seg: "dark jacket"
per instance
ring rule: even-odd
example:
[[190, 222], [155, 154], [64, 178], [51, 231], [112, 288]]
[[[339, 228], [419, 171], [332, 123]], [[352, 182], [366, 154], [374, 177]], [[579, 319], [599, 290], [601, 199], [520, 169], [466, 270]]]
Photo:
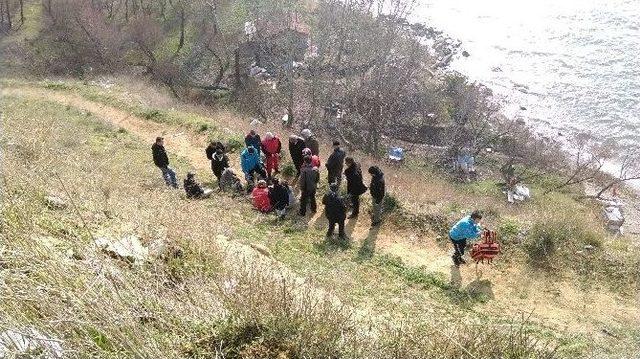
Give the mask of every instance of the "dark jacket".
[[319, 157], [319, 143], [315, 137], [313, 136], [309, 136], [305, 141], [305, 147], [310, 149], [313, 155], [318, 155]]
[[273, 186], [269, 191], [269, 197], [271, 205], [274, 209], [279, 210], [285, 209], [289, 203], [289, 194], [287, 189], [283, 184], [279, 184]]
[[221, 149], [223, 153], [225, 152], [225, 148], [223, 144], [220, 142], [214, 142], [213, 144], [209, 144], [205, 151], [207, 158], [207, 159], [212, 160], [213, 156], [216, 152], [217, 149]]
[[225, 168], [229, 168], [229, 160], [226, 154], [222, 153], [224, 154], [217, 155], [219, 154], [214, 154], [211, 160], [211, 168], [216, 177], [220, 177]]
[[344, 160], [346, 156], [345, 151], [340, 148], [336, 148], [327, 160], [326, 165], [327, 170], [331, 173], [337, 174], [341, 174], [344, 164]]
[[341, 221], [345, 220], [346, 216], [346, 206], [343, 199], [335, 192], [331, 191], [324, 195], [322, 202], [325, 207], [325, 214], [327, 219], [335, 221]]
[[347, 192], [352, 195], [357, 196], [361, 195], [367, 191], [367, 187], [363, 184], [363, 177], [360, 166], [357, 164], [353, 164], [352, 166], [348, 167], [344, 172], [347, 182]]
[[183, 183], [187, 198], [196, 198], [201, 196], [204, 192], [203, 188], [196, 182], [194, 178], [186, 178]]
[[303, 161], [303, 156], [302, 152], [305, 147], [305, 142], [303, 139], [299, 138], [294, 142], [289, 142], [289, 152], [292, 160], [297, 169], [298, 168], [302, 165]]
[[384, 197], [385, 193], [385, 181], [383, 176], [383, 172], [376, 166], [373, 166], [373, 173], [369, 172], [373, 175], [371, 181], [369, 188], [371, 195], [376, 203], [381, 202]]
[[165, 149], [164, 146], [154, 143], [152, 146], [152, 151], [154, 164], [158, 167], [163, 168], [168, 166], [169, 164], [169, 160]]
[[247, 147], [252, 146], [256, 149], [258, 153], [260, 153], [262, 144], [262, 142], [260, 137], [257, 133], [256, 135], [252, 137], [252, 136], [248, 134], [245, 138], [245, 143]]
[[316, 167], [312, 167], [311, 165], [303, 165], [301, 170], [300, 181], [300, 188], [302, 192], [312, 193], [316, 191], [319, 178], [319, 173]]

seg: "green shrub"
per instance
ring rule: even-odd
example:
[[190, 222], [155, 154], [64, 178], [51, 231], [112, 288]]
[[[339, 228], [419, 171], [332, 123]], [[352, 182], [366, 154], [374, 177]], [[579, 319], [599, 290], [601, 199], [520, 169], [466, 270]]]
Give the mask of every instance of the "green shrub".
[[287, 162], [289, 163], [286, 163], [282, 166], [281, 171], [282, 175], [290, 178], [295, 176], [296, 174], [296, 169], [293, 163]]
[[503, 242], [507, 243], [513, 241], [517, 237], [520, 232], [520, 224], [516, 219], [507, 217], [502, 219], [498, 226], [498, 233]]
[[238, 135], [233, 136], [227, 139], [227, 145], [226, 147], [228, 152], [232, 153], [242, 149], [245, 147], [245, 143], [243, 138]]
[[598, 232], [589, 226], [590, 224], [589, 219], [576, 214], [567, 214], [563, 216], [547, 216], [540, 218], [533, 224], [525, 242], [524, 248], [530, 260], [536, 263], [545, 263], [551, 261], [560, 248], [570, 250], [575, 250], [587, 244], [597, 247], [601, 245], [602, 238], [603, 234]]

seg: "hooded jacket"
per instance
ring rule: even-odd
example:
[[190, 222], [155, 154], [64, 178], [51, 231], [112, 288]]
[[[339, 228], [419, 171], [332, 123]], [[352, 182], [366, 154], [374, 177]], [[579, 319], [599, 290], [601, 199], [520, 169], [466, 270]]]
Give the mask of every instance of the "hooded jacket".
[[343, 199], [339, 196], [337, 192], [330, 191], [324, 195], [322, 202], [325, 207], [325, 214], [328, 220], [333, 221], [341, 221], [345, 220], [346, 216], [346, 206]]
[[385, 193], [385, 181], [383, 176], [383, 172], [377, 166], [373, 166], [369, 171], [372, 176], [371, 182], [369, 188], [371, 195], [376, 203], [381, 202], [384, 197]]
[[229, 167], [229, 160], [226, 154], [222, 153], [221, 154], [215, 153], [214, 153], [211, 159], [211, 168], [215, 175], [219, 177], [222, 173], [224, 169]]
[[302, 151], [305, 147], [305, 143], [303, 138], [296, 137], [295, 141], [289, 141], [289, 152], [292, 160], [296, 167], [300, 167], [303, 162], [303, 156]]
[[255, 169], [259, 167], [261, 162], [260, 156], [257, 149], [253, 153], [249, 153], [248, 148], [245, 148], [242, 152], [240, 158], [242, 171], [246, 174], [250, 173]]
[[195, 181], [195, 178], [186, 178], [183, 183], [187, 198], [197, 198], [201, 196], [204, 192], [203, 188]]
[[327, 160], [326, 165], [327, 170], [331, 173], [340, 174], [344, 166], [344, 161], [346, 154], [344, 150], [338, 147], [334, 149], [334, 150]]
[[481, 232], [480, 226], [474, 222], [471, 216], [466, 216], [459, 221], [453, 226], [449, 232], [449, 235], [452, 240], [456, 242], [460, 242], [467, 239], [474, 239], [480, 236]]
[[152, 146], [152, 152], [154, 164], [158, 167], [161, 168], [167, 167], [169, 164], [169, 160], [165, 149], [164, 146], [154, 143]]
[[305, 165], [301, 168], [300, 183], [300, 188], [302, 192], [312, 193], [316, 191], [319, 178], [319, 173], [317, 168], [310, 165]]
[[257, 187], [253, 189], [252, 194], [253, 206], [260, 211], [265, 213], [271, 211], [271, 205], [269, 197], [269, 189], [265, 187]]
[[247, 147], [250, 146], [254, 147], [258, 153], [259, 154], [261, 150], [261, 139], [259, 135], [257, 134], [254, 136], [249, 135], [251, 134], [247, 134], [245, 138], [245, 144]]
[[265, 154], [266, 155], [273, 155], [277, 154], [281, 152], [281, 142], [279, 138], [275, 136], [274, 136], [270, 139], [264, 139], [261, 144], [262, 150]]
[[269, 197], [271, 205], [274, 209], [278, 210], [282, 210], [286, 208], [289, 204], [289, 193], [287, 187], [281, 184], [274, 185], [269, 191]]
[[355, 163], [353, 165], [348, 167], [344, 172], [346, 178], [347, 184], [347, 192], [352, 195], [357, 196], [364, 194], [367, 190], [367, 188], [363, 182], [363, 177], [360, 166]]
[[305, 147], [310, 149], [313, 155], [318, 155], [319, 157], [319, 143], [316, 138], [312, 135], [305, 140]]

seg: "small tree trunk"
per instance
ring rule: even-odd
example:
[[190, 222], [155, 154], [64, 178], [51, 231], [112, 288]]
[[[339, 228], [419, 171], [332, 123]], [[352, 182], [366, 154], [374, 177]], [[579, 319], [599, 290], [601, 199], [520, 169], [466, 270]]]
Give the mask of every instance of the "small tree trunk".
[[239, 49], [234, 50], [235, 71], [235, 88], [236, 92], [238, 92], [242, 86], [241, 82], [240, 61]]
[[24, 19], [25, 21], [24, 14], [24, 7], [23, 0], [19, 0], [20, 17], [21, 25], [24, 24]]

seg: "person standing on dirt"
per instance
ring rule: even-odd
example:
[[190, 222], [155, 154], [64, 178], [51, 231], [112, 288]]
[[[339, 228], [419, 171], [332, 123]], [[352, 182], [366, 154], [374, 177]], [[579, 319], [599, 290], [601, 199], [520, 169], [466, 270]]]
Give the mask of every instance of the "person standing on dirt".
[[472, 212], [472, 214], [463, 218], [452, 227], [449, 232], [449, 236], [454, 248], [454, 255], [451, 257], [456, 267], [467, 262], [462, 258], [467, 244], [467, 240], [472, 240], [477, 238], [482, 234], [482, 229], [480, 225], [482, 218], [482, 213], [476, 210]]
[[227, 156], [224, 152], [224, 146], [219, 142], [216, 143], [212, 142], [206, 149], [207, 158], [211, 161], [211, 169], [220, 186], [220, 179], [222, 174], [225, 169], [229, 167], [229, 160]]
[[319, 173], [317, 167], [311, 165], [311, 157], [304, 157], [304, 163], [301, 169], [300, 182], [299, 180], [301, 193], [299, 215], [304, 217], [306, 214], [307, 205], [309, 204], [313, 214], [317, 211], [316, 196], [317, 185], [319, 181]]
[[247, 182], [247, 192], [249, 193], [253, 190], [255, 179], [256, 174], [262, 177], [262, 178], [266, 178], [266, 172], [264, 171], [262, 162], [257, 150], [252, 146], [247, 146], [242, 152], [240, 157], [241, 165], [242, 170], [245, 175], [245, 178]]
[[355, 218], [359, 216], [360, 202], [360, 196], [366, 192], [368, 188], [364, 185], [362, 172], [359, 163], [358, 165], [352, 157], [346, 157], [345, 162], [347, 167], [344, 172], [347, 183], [347, 191], [351, 201], [352, 211], [348, 218]]
[[296, 178], [298, 178], [300, 174], [300, 170], [302, 166], [303, 162], [303, 150], [305, 147], [305, 142], [303, 138], [299, 136], [295, 135], [291, 135], [289, 138], [289, 152], [293, 163], [296, 169]]
[[340, 141], [333, 141], [333, 151], [327, 160], [325, 165], [328, 171], [328, 183], [330, 184], [334, 183], [340, 186], [342, 177], [342, 173], [344, 165], [346, 154], [344, 150], [340, 148]]
[[260, 137], [256, 132], [255, 130], [250, 130], [250, 132], [246, 135], [245, 140], [245, 144], [247, 147], [251, 146], [255, 149], [256, 149], [258, 156], [260, 156], [261, 146], [261, 142], [262, 142]]
[[338, 195], [338, 184], [332, 183], [329, 187], [329, 192], [324, 195], [322, 202], [325, 207], [325, 215], [329, 223], [326, 236], [330, 239], [333, 235], [337, 223], [339, 230], [339, 238], [342, 240], [346, 240], [345, 226], [346, 210], [346, 206], [343, 199]]
[[319, 156], [319, 143], [318, 141], [313, 134], [310, 129], [304, 129], [300, 132], [305, 141], [305, 147], [310, 149], [312, 153], [312, 155]]
[[264, 139], [261, 144], [262, 151], [264, 152], [266, 161], [266, 169], [268, 178], [272, 178], [272, 173], [279, 174], [279, 163], [281, 151], [281, 142], [279, 138], [275, 135], [270, 132], [267, 132]]
[[174, 188], [178, 188], [177, 180], [175, 171], [169, 167], [169, 161], [168, 156], [164, 147], [164, 137], [157, 137], [155, 142], [152, 146], [152, 154], [154, 163], [157, 167], [161, 169], [163, 178], [167, 186]]
[[384, 197], [385, 195], [385, 184], [384, 175], [380, 168], [376, 166], [372, 166], [368, 168], [368, 173], [372, 176], [369, 188], [370, 193], [372, 197], [372, 202], [373, 206], [372, 211], [372, 221], [371, 228], [376, 227], [380, 225], [382, 217]]
[[225, 148], [223, 144], [221, 142], [217, 141], [211, 141], [205, 150], [205, 151], [207, 158], [207, 159], [211, 160], [213, 156], [219, 148], [220, 149], [221, 149], [223, 153], [225, 152]]

